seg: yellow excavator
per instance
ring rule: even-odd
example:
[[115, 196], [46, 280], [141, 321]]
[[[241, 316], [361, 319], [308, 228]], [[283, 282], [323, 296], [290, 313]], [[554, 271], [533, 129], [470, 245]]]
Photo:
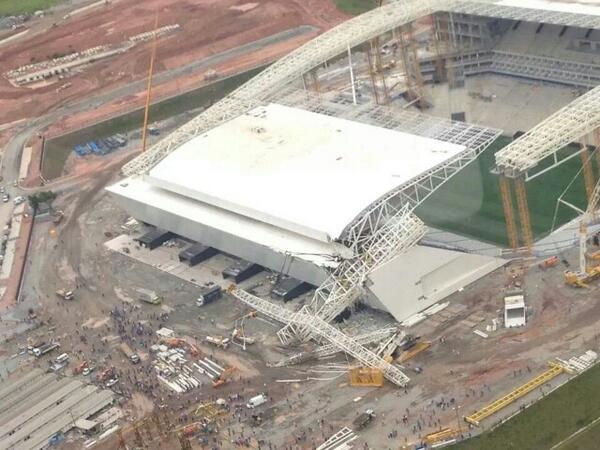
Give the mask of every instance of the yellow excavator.
[[580, 249], [579, 258], [579, 271], [565, 271], [565, 281], [568, 285], [576, 287], [588, 287], [588, 284], [596, 278], [600, 277], [600, 266], [598, 263], [594, 264], [587, 264], [591, 261], [600, 261], [600, 252], [588, 253], [587, 249], [588, 233], [588, 225], [597, 218], [597, 209], [600, 202], [600, 179], [594, 189], [589, 201], [588, 206], [581, 218], [579, 230]]

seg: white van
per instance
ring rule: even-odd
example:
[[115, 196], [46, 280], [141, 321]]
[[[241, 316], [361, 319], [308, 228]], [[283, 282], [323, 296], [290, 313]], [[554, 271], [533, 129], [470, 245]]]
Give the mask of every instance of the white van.
[[67, 353], [63, 353], [56, 358], [55, 361], [57, 364], [61, 364], [68, 361], [69, 359], [69, 357]]
[[245, 406], [249, 409], [257, 408], [256, 407], [261, 405], [267, 402], [267, 397], [264, 393], [262, 394], [261, 394], [251, 398]]

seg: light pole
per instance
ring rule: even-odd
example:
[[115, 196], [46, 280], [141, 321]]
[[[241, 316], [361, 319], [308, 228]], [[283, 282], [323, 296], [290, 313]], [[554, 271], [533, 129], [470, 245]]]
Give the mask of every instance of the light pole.
[[461, 423], [460, 421], [459, 414], [458, 412], [461, 407], [460, 405], [455, 405], [455, 406], [451, 408], [455, 411], [457, 423], [458, 429], [459, 432], [462, 433]]

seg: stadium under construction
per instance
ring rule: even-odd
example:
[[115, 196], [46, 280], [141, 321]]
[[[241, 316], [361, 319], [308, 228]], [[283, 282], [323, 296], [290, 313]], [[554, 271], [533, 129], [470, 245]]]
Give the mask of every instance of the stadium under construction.
[[[401, 322], [507, 263], [516, 254], [531, 253], [543, 257], [574, 246], [579, 240], [579, 216], [598, 192], [597, 182], [600, 115], [600, 6], [558, 3], [548, 0], [449, 1], [397, 0], [339, 25], [289, 54], [125, 166], [125, 179], [107, 188], [134, 218], [273, 271], [319, 287], [305, 304], [275, 305], [235, 286], [230, 293], [256, 310], [284, 324], [278, 336], [285, 343], [319, 337], [346, 351], [365, 365], [380, 368], [389, 380], [403, 386], [409, 380], [400, 370], [328, 324], [359, 300], [390, 313]], [[474, 233], [476, 221], [481, 229], [502, 228], [496, 239]], [[535, 196], [528, 187], [543, 183]], [[536, 211], [553, 218], [537, 218]], [[543, 197], [546, 210], [537, 207]]]

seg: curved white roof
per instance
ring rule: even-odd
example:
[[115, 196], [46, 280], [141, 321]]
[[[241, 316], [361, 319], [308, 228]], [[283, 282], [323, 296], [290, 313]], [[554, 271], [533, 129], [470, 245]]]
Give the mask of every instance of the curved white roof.
[[155, 186], [223, 209], [315, 239], [326, 242], [339, 238], [347, 225], [368, 206], [380, 197], [450, 159], [466, 149], [462, 146], [275, 104], [253, 110], [213, 129], [181, 146], [150, 171], [146, 181]]

